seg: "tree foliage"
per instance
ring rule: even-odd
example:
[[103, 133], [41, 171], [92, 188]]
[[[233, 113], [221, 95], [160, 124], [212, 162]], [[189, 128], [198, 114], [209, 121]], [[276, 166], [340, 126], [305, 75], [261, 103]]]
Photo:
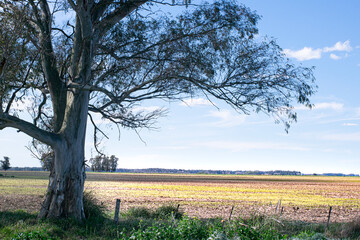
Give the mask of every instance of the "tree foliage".
[[[212, 4], [204, 4], [192, 11], [188, 11], [176, 17], [163, 16], [156, 18], [135, 12], [115, 24], [108, 23], [105, 18], [95, 24], [92, 29], [94, 41], [92, 62], [88, 70], [91, 77], [81, 82], [78, 70], [74, 69], [75, 56], [81, 45], [77, 41], [76, 21], [72, 20], [67, 24], [46, 29], [53, 35], [51, 50], [54, 63], [53, 67], [59, 81], [57, 91], [52, 93], [50, 83], [42, 73], [45, 67], [41, 60], [41, 40], [39, 36], [43, 33], [33, 4], [9, 4], [8, 12], [2, 12], [2, 35], [0, 52], [7, 60], [1, 101], [3, 112], [16, 114], [19, 110], [13, 105], [31, 102], [33, 107], [29, 107], [35, 125], [52, 132], [59, 129], [62, 122], [54, 130], [54, 118], [58, 118], [55, 105], [62, 109], [66, 107], [66, 100], [55, 104], [52, 100], [66, 97], [66, 92], [72, 88], [90, 92], [89, 114], [97, 114], [122, 127], [138, 128], [151, 126], [156, 118], [162, 114], [161, 109], [151, 112], [137, 111], [137, 106], [146, 100], [155, 98], [173, 100], [202, 95], [223, 100], [240, 112], [248, 114], [252, 111], [261, 111], [274, 116], [276, 120], [284, 122], [287, 129], [290, 123], [297, 118], [292, 106], [294, 100], [309, 106], [310, 102], [308, 97], [314, 92], [312, 69], [295, 66], [284, 57], [282, 50], [273, 39], [253, 38], [259, 32], [256, 26], [259, 16], [245, 7], [230, 1], [223, 0]], [[107, 4], [107, 11], [116, 10], [116, 4]], [[100, 11], [100, 3], [94, 3], [93, 9]], [[57, 11], [64, 10], [58, 1]], [[22, 16], [20, 12], [26, 12], [30, 16]], [[96, 133], [100, 133], [100, 129], [95, 126]], [[36, 23], [29, 24], [30, 19]]]

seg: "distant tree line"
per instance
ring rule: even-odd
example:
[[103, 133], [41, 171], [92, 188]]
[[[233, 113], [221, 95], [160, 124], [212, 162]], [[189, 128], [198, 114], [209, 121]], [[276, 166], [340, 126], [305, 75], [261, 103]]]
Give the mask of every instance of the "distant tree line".
[[118, 172], [131, 173], [169, 173], [169, 174], [173, 173], [182, 174], [180, 173], [191, 174], [213, 174], [234, 175], [301, 175], [303, 174], [299, 171], [288, 171], [284, 170], [266, 171], [244, 171], [238, 170], [234, 171], [226, 170], [195, 170], [173, 169], [154, 168], [142, 169], [126, 169], [120, 168], [122, 169], [117, 169]]
[[[113, 166], [111, 170], [112, 172], [131, 173], [147, 173], [180, 174], [212, 174], [235, 175], [303, 175], [326, 176], [344, 176], [348, 177], [355, 176], [359, 176], [359, 174], [328, 173], [316, 174], [318, 173], [308, 174], [303, 174], [298, 171], [286, 171], [282, 170], [268, 171], [240, 171], [218, 170], [195, 170], [173, 169], [152, 168], [144, 169], [133, 169], [117, 168]], [[91, 166], [87, 167], [86, 171], [106, 171], [108, 164], [105, 160], [104, 168], [100, 162], [99, 156], [95, 162], [97, 163], [96, 168]], [[39, 171], [44, 170], [44, 168], [36, 167], [11, 167], [12, 171]], [[117, 160], [116, 163], [117, 166]]]
[[109, 157], [105, 155], [98, 155], [89, 160], [90, 166], [91, 171], [104, 172], [115, 172], [117, 167], [118, 161], [119, 159], [114, 155], [112, 155]]

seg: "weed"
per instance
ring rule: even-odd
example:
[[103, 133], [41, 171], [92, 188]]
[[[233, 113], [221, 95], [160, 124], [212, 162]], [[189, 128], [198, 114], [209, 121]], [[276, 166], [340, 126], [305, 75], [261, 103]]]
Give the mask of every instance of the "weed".
[[291, 238], [289, 239], [292, 240], [327, 240], [327, 239], [324, 235], [320, 233], [310, 232], [304, 231], [306, 232], [303, 232], [299, 234], [298, 235]]
[[346, 237], [346, 236], [350, 237], [354, 239], [360, 239], [360, 218], [348, 223], [346, 223], [342, 228], [340, 234], [341, 237]]
[[167, 218], [172, 217], [175, 219], [180, 219], [183, 217], [183, 213], [178, 210], [178, 206], [172, 205], [163, 205], [156, 209], [152, 214], [153, 218], [164, 219], [169, 219]]
[[105, 216], [106, 208], [104, 204], [98, 202], [98, 201], [95, 196], [92, 192], [84, 192], [83, 198], [84, 210], [85, 215], [86, 219], [98, 219], [96, 220], [103, 219]]
[[130, 208], [127, 213], [126, 216], [132, 218], [130, 217], [137, 218], [149, 218], [153, 215], [152, 214], [151, 210], [144, 207], [132, 207], [134, 208]]
[[16, 234], [10, 239], [15, 240], [29, 240], [33, 239], [40, 240], [49, 240], [53, 239], [46, 233], [41, 231], [27, 231], [25, 232], [21, 232], [17, 234]]

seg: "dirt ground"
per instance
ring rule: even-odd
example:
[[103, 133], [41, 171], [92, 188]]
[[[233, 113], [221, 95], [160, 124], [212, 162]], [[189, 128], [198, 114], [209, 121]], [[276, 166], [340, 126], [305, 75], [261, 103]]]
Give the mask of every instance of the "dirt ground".
[[[121, 201], [121, 211], [125, 211], [132, 207], [137, 207], [141, 206], [153, 209], [162, 205], [171, 204], [180, 204], [179, 210], [190, 216], [201, 218], [210, 218], [219, 217], [224, 219], [228, 219], [230, 215], [232, 207], [234, 206], [232, 217], [248, 217], [252, 215], [280, 216], [287, 219], [304, 221], [309, 222], [327, 222], [329, 211], [329, 207], [314, 208], [298, 207], [289, 207], [287, 206], [276, 208], [277, 202], [273, 205], [265, 205], [246, 202], [225, 202], [212, 200], [203, 205], [199, 205], [195, 199], [193, 204], [187, 199], [182, 200], [180, 199], [162, 198], [150, 197], [135, 197], [131, 198], [127, 197], [127, 199]], [[35, 195], [0, 195], [0, 211], [4, 211], [22, 209], [29, 212], [37, 212], [41, 208], [41, 204], [43, 200], [43, 196]], [[360, 210], [355, 208], [350, 208], [336, 206], [332, 207], [330, 222], [348, 222], [356, 219], [360, 217]], [[107, 208], [110, 212], [114, 210], [116, 199], [108, 199], [98, 196], [99, 201], [106, 205]]]
[[[190, 216], [201, 218], [210, 218], [219, 217], [225, 219], [229, 218], [233, 205], [234, 207], [231, 217], [240, 217], [245, 218], [254, 215], [279, 216], [283, 218], [308, 222], [315, 222], [319, 223], [323, 222], [327, 222], [329, 214], [329, 207], [313, 208], [299, 207], [289, 207], [287, 206], [276, 209], [276, 204], [271, 206], [269, 205], [254, 204], [253, 202], [234, 202], [231, 204], [228, 202], [214, 201], [213, 204], [209, 203], [200, 206], [196, 201], [194, 205], [185, 200], [185, 203], [178, 199], [170, 199], [164, 198], [160, 199], [152, 198], [135, 198], [133, 199], [126, 199], [121, 202], [121, 209], [124, 211], [132, 207], [142, 206], [153, 209], [159, 206], [171, 203], [175, 205], [180, 204], [179, 210]], [[360, 210], [358, 209], [341, 207], [336, 206], [331, 209], [330, 222], [348, 222], [360, 218]], [[110, 202], [104, 202], [108, 209], [112, 210], [115, 206], [115, 198], [111, 207]]]

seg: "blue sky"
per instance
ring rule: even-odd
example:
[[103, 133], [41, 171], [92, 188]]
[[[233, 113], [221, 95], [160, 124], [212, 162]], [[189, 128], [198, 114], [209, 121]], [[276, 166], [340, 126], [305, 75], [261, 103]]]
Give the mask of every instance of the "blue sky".
[[[119, 141], [116, 127], [101, 124], [111, 139], [104, 141], [103, 147], [104, 153], [116, 155], [119, 159], [119, 168], [148, 168], [152, 167], [167, 168], [199, 169], [248, 170], [296, 170], [306, 173], [342, 172], [347, 173], [360, 173], [360, 103], [359, 99], [360, 79], [360, 32], [358, 31], [360, 2], [356, 0], [350, 1], [319, 0], [315, 1], [262, 0], [240, 1], [262, 16], [259, 26], [260, 34], [275, 38], [289, 58], [296, 63], [305, 66], [315, 66], [316, 83], [320, 88], [311, 101], [317, 106], [311, 111], [298, 106], [298, 123], [292, 125], [287, 135], [284, 130], [284, 125], [274, 124], [274, 120], [262, 114], [240, 115], [226, 105], [220, 102], [216, 103], [220, 111], [204, 99], [199, 98], [172, 103], [158, 102], [148, 102], [142, 107], [150, 109], [161, 106], [169, 109], [168, 115], [158, 121], [156, 131], [145, 130], [139, 131], [142, 141], [134, 131], [122, 130]], [[2, 130], [0, 137], [0, 154], [10, 157], [12, 166], [40, 166], [38, 160], [31, 157], [30, 153], [25, 147], [31, 139], [13, 130]], [[92, 147], [91, 131], [90, 126], [86, 143], [86, 153], [87, 159], [96, 154]]]

